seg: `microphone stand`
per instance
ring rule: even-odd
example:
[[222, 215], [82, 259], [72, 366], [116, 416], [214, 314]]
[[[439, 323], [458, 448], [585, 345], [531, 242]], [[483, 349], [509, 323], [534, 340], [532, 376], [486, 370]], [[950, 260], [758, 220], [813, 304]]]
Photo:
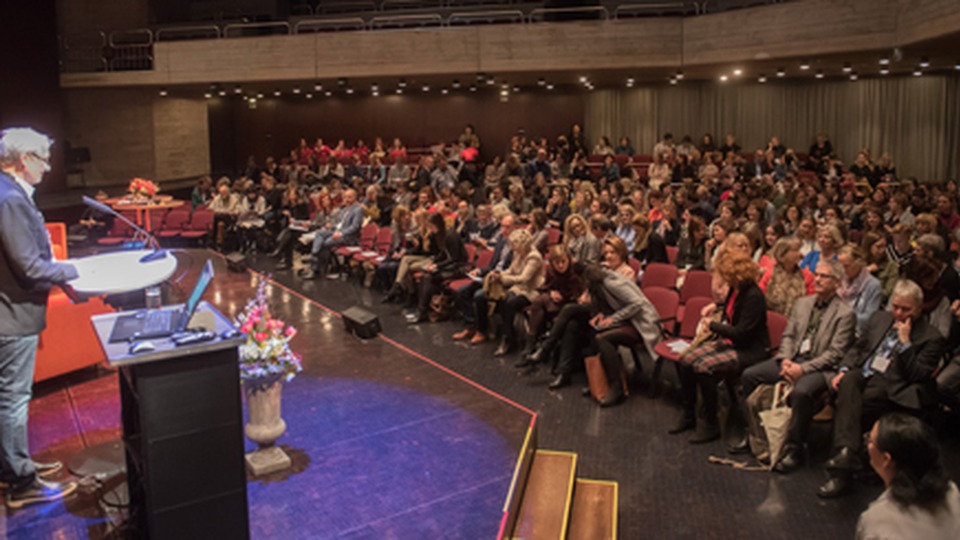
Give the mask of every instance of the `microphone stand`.
[[97, 211], [106, 214], [111, 215], [129, 225], [136, 231], [137, 235], [141, 235], [146, 239], [147, 245], [152, 246], [153, 252], [144, 255], [140, 260], [141, 263], [146, 263], [162, 259], [167, 256], [168, 250], [162, 249], [156, 238], [151, 234], [126, 217], [109, 206], [85, 195], [82, 198], [83, 203]]

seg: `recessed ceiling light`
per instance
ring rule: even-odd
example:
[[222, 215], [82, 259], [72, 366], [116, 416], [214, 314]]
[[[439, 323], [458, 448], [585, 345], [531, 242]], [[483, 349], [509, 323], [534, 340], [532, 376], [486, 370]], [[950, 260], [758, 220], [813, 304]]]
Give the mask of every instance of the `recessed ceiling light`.
[[278, 89], [277, 88], [274, 92], [274, 96], [278, 97], [281, 96], [281, 91]]
[[776, 75], [781, 78], [785, 77], [786, 73], [784, 68], [782, 67], [781, 67], [777, 69]]
[[332, 91], [328, 90], [323, 94], [327, 97], [331, 97], [332, 95]]
[[856, 72], [852, 72], [849, 77], [851, 81], [855, 81], [858, 80], [858, 75]]
[[506, 89], [502, 89], [500, 92], [500, 96], [505, 97], [506, 97], [509, 95], [509, 91]]
[[204, 95], [205, 98], [208, 99], [212, 98], [212, 94], [209, 92], [205, 92]]
[[461, 84], [459, 80], [458, 79], [454, 79], [452, 82], [452, 88], [457, 89], [461, 88]]
[[683, 80], [684, 78], [684, 74], [683, 70], [678, 69], [676, 72], [675, 77], [676, 80]]
[[305, 98], [307, 99], [311, 99], [313, 98], [313, 94], [308, 92], [308, 93], [305, 94]]
[[802, 61], [799, 67], [802, 70], [808, 70], [810, 67], [810, 63], [807, 61]]
[[919, 65], [920, 65], [921, 68], [928, 68], [930, 64], [929, 59], [926, 57], [922, 57]]
[[844, 73], [849, 73], [852, 71], [852, 67], [850, 63], [849, 62], [845, 62], [842, 69]]
[[721, 82], [725, 82], [728, 81], [728, 76], [724, 74], [725, 75], [721, 75], [719, 79]]
[[422, 87], [422, 91], [425, 92], [429, 92], [430, 89], [428, 85], [423, 85]]
[[477, 86], [473, 85], [472, 84], [469, 88], [469, 91], [472, 92], [476, 92], [477, 90]]
[[371, 88], [372, 91], [377, 91], [379, 90], [379, 86], [377, 82], [373, 82], [375, 83], [372, 83]]
[[257, 96], [258, 99], [263, 99], [265, 97], [263, 93], [258, 93]]
[[477, 82], [481, 83], [484, 82], [486, 78], [487, 78], [485, 73], [481, 72], [477, 73], [476, 78]]
[[166, 89], [165, 88], [161, 88], [159, 91], [159, 95], [162, 97], [164, 97], [168, 95], [168, 93]]
[[957, 61], [954, 67], [955, 70], [960, 70], [960, 61]]
[[501, 89], [504, 89], [509, 88], [509, 85], [507, 81], [505, 79], [501, 84]]
[[314, 85], [314, 90], [318, 92], [322, 91], [323, 89], [323, 85], [319, 82]]
[[298, 87], [294, 87], [292, 91], [295, 94], [299, 94], [301, 93], [301, 89]]
[[546, 85], [546, 82], [544, 78], [539, 78], [537, 84], [542, 87]]
[[555, 88], [553, 84], [549, 84], [549, 82], [546, 86], [546, 89], [549, 90], [554, 90], [554, 88]]
[[346, 90], [346, 94], [351, 95], [354, 93], [354, 89], [351, 87], [347, 87]]
[[879, 72], [882, 75], [888, 75], [890, 72], [888, 68], [886, 67], [882, 67]]
[[760, 74], [758, 78], [758, 83], [763, 84], [767, 82], [767, 78], [764, 74]]
[[488, 85], [494, 85], [495, 83], [495, 78], [491, 76], [486, 81]]
[[673, 85], [677, 85], [678, 81], [676, 79], [672, 78], [669, 79], [669, 84]]
[[234, 91], [235, 94], [241, 94], [242, 92], [242, 88], [238, 85], [239, 86], [235, 86]]
[[520, 87], [516, 85], [514, 85], [512, 89], [514, 93], [519, 93], [520, 91]]
[[220, 91], [219, 89], [218, 95], [222, 97], [225, 96], [226, 96], [227, 93], [226, 90], [221, 89]]
[[923, 75], [923, 73], [921, 69], [916, 69], [913, 73], [914, 76], [919, 77]]
[[441, 94], [446, 95], [449, 93], [448, 89], [444, 88], [441, 89]]
[[742, 70], [738, 68], [733, 71], [733, 75], [736, 76], [741, 76], [742, 74]]
[[340, 77], [342, 78], [338, 78], [338, 85], [342, 87], [346, 86], [348, 81], [347, 80], [346, 78]]
[[401, 88], [405, 88], [407, 85], [407, 81], [406, 83], [405, 79], [400, 79], [398, 83], [398, 86]]
[[395, 92], [395, 93], [399, 95], [404, 93], [402, 88], [397, 88]]
[[880, 58], [879, 63], [881, 65], [885, 65], [883, 66], [889, 65], [890, 61], [891, 60], [887, 57], [885, 56]]
[[372, 91], [371, 94], [374, 97], [379, 97], [379, 95], [380, 95], [378, 91]]
[[583, 83], [587, 83], [588, 82], [588, 78], [585, 76], [580, 76], [579, 78], [579, 82]]
[[815, 74], [815, 78], [820, 79], [824, 78], [824, 74], [822, 70], [817, 70]]

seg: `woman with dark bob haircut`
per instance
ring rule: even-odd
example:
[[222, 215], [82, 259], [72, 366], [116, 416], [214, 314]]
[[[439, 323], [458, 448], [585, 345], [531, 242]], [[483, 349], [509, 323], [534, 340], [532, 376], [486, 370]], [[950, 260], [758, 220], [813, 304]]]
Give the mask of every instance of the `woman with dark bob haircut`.
[[884, 482], [886, 489], [860, 517], [857, 528], [857, 539], [891, 538], [914, 538], [931, 540], [960, 538], [960, 494], [957, 487], [947, 476], [942, 463], [938, 444], [933, 430], [918, 419], [904, 414], [894, 413], [879, 418], [865, 438], [871, 465]]

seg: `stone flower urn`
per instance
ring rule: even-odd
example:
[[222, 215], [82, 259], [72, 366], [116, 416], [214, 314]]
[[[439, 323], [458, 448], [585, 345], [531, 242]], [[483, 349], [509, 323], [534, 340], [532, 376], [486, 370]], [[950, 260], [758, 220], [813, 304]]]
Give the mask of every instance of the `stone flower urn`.
[[291, 465], [290, 459], [282, 449], [274, 445], [275, 441], [286, 431], [286, 424], [281, 416], [282, 380], [278, 379], [265, 385], [248, 382], [244, 383], [249, 419], [244, 431], [247, 437], [258, 445], [259, 449], [246, 455], [246, 463], [255, 477], [287, 468]]

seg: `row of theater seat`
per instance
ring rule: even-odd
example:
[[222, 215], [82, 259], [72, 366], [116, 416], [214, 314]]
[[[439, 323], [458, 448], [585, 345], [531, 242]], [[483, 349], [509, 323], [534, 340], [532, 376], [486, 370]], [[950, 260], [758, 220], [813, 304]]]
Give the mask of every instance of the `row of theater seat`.
[[[150, 215], [148, 219], [149, 227], [144, 223], [143, 228], [148, 229], [160, 242], [181, 239], [192, 242], [198, 242], [207, 238], [212, 231], [215, 213], [203, 207], [199, 207], [192, 211], [188, 208], [178, 208], [158, 210], [149, 210]], [[135, 229], [121, 219], [115, 219], [113, 225], [106, 235], [98, 240], [98, 244], [105, 246], [116, 246], [132, 240], [136, 233]], [[137, 215], [132, 212], [124, 211], [120, 213], [133, 222], [137, 222]]]

